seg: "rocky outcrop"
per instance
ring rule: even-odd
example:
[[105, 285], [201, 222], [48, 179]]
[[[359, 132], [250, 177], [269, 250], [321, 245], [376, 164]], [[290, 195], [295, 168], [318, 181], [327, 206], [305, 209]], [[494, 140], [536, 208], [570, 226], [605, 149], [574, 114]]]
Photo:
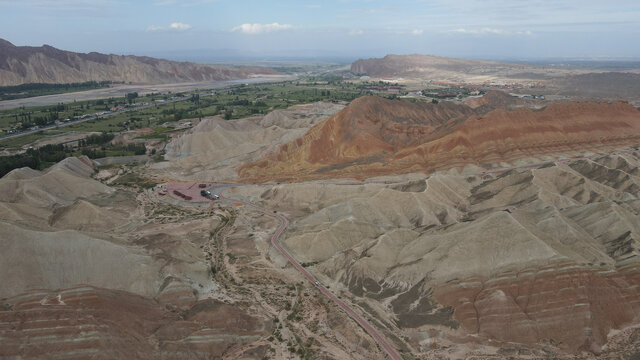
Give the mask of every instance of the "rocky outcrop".
[[439, 104], [415, 103], [371, 97], [363, 97], [355, 100], [344, 110], [314, 127], [301, 138], [283, 145], [277, 152], [266, 156], [262, 159], [242, 166], [239, 170], [241, 177], [255, 181], [275, 180], [290, 181], [325, 178], [353, 177], [358, 178], [420, 171], [424, 172], [473, 165], [480, 166], [543, 156], [569, 156], [621, 146], [635, 144], [640, 137], [640, 112], [625, 102], [602, 103], [592, 102], [575, 102], [550, 105], [540, 110], [521, 108], [511, 109], [495, 108], [506, 103], [508, 99], [490, 94], [491, 99], [477, 109], [445, 102]]
[[46, 45], [40, 47], [16, 46], [5, 40], [0, 39], [0, 86], [16, 85], [26, 83], [74, 83], [92, 81], [105, 81], [141, 83], [150, 84], [209, 81], [247, 78], [257, 74], [278, 74], [274, 70], [262, 67], [237, 67], [204, 65], [188, 62], [179, 62], [153, 58], [129, 55], [125, 56], [92, 52], [87, 54], [65, 51]]

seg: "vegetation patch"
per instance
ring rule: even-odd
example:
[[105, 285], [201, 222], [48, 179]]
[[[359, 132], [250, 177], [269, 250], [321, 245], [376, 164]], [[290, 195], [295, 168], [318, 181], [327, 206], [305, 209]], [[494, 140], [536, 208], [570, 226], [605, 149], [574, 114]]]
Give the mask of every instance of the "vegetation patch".
[[107, 87], [114, 82], [108, 81], [88, 81], [89, 82], [59, 84], [39, 83], [29, 83], [13, 86], [6, 86], [0, 87], [0, 100], [10, 100], [26, 98], [47, 95], [83, 91]]
[[129, 187], [137, 187], [141, 188], [146, 189], [152, 188], [158, 185], [158, 183], [152, 181], [141, 177], [137, 174], [133, 173], [127, 173], [117, 178], [112, 184], [115, 185], [119, 185]]

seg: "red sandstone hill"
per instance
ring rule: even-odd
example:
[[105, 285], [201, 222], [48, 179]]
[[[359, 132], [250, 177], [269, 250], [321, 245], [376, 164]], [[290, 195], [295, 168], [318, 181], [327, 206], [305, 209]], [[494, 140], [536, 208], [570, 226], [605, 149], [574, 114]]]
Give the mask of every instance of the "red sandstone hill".
[[441, 131], [457, 119], [469, 116], [473, 112], [470, 108], [446, 102], [439, 106], [429, 103], [418, 103], [391, 101], [372, 96], [357, 99], [349, 107], [308, 132], [305, 136], [292, 143], [283, 145], [277, 159], [283, 162], [304, 152], [303, 145], [309, 144], [308, 162], [330, 164], [356, 160], [363, 157], [387, 153], [394, 153], [408, 146], [423, 143], [428, 136]]
[[280, 180], [289, 181], [323, 178], [353, 177], [358, 178], [421, 171], [427, 172], [472, 164], [478, 165], [536, 157], [542, 155], [570, 155], [636, 143], [640, 136], [640, 112], [625, 102], [604, 103], [588, 102], [575, 102], [550, 105], [540, 110], [521, 108], [513, 110], [497, 109], [487, 105], [475, 110], [468, 106], [444, 102], [437, 104], [415, 103], [369, 96], [354, 100], [348, 107], [313, 128], [301, 138], [281, 146], [278, 152], [257, 161], [243, 165], [239, 170], [240, 177], [252, 181]]

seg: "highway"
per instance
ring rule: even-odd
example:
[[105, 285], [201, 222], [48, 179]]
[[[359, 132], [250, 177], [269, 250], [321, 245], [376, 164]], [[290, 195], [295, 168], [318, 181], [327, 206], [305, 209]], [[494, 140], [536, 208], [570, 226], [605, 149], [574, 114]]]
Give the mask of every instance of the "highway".
[[[282, 215], [249, 202], [224, 196], [223, 193], [226, 189], [222, 189], [218, 194], [220, 198], [229, 201], [241, 203], [257, 210], [268, 216], [278, 219], [281, 223], [271, 238], [271, 243], [294, 267], [299, 272], [313, 284], [317, 282], [314, 276], [305, 269], [280, 243], [280, 237], [288, 225], [288, 220]], [[318, 282], [316, 286], [323, 294], [334, 302], [341, 308], [362, 327], [393, 360], [402, 360], [401, 356], [389, 342], [365, 319], [352, 308]]]

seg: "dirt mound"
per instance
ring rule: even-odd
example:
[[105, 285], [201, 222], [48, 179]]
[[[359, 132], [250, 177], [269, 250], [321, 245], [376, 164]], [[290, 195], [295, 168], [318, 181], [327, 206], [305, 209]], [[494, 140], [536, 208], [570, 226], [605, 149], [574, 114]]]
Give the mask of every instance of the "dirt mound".
[[[364, 97], [353, 101], [347, 108], [313, 128], [301, 138], [280, 146], [279, 150], [255, 162], [246, 164], [239, 168], [239, 174], [249, 181], [279, 180], [284, 181], [352, 177], [359, 178], [421, 171], [426, 172], [470, 165], [494, 164], [551, 155], [572, 155], [635, 143], [640, 137], [640, 112], [625, 102], [604, 103], [582, 102], [554, 104], [540, 110], [521, 108], [513, 110], [498, 109], [485, 112], [486, 108], [476, 111], [467, 106], [443, 102], [439, 104], [413, 103], [406, 101], [388, 100], [376, 97]], [[504, 103], [505, 96], [494, 95], [487, 102]]]

